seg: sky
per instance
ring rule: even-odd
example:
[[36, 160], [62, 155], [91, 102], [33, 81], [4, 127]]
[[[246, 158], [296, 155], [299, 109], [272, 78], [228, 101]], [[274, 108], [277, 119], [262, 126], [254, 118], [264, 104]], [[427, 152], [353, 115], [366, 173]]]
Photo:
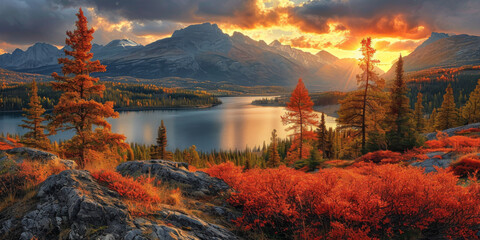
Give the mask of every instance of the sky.
[[67, 30], [73, 30], [79, 6], [83, 8], [91, 26], [96, 30], [94, 43], [105, 44], [115, 39], [127, 38], [144, 45], [169, 36], [176, 30], [192, 24], [207, 22], [216, 23], [226, 33], [231, 34], [238, 31], [256, 40], [263, 40], [268, 43], [276, 40], [314, 54], [321, 50], [325, 50], [341, 58], [360, 58], [359, 50], [361, 38], [372, 37], [377, 51], [376, 57], [380, 60], [380, 68], [387, 70], [399, 55], [407, 55], [433, 32], [443, 32], [457, 34], [480, 35], [480, 0], [297, 0], [0, 0], [0, 53], [11, 52], [17, 48], [25, 49], [36, 42], [46, 42], [60, 47], [64, 45]]

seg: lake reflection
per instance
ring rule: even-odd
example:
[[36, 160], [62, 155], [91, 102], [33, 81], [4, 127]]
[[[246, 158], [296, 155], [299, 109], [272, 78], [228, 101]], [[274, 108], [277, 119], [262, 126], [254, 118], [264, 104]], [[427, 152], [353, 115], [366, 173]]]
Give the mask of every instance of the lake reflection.
[[[167, 129], [168, 149], [185, 148], [195, 144], [199, 150], [208, 151], [214, 149], [243, 149], [247, 147], [262, 146], [264, 141], [268, 144], [272, 129], [277, 129], [279, 137], [283, 138], [287, 136], [281, 121], [280, 117], [286, 111], [281, 107], [266, 107], [249, 105], [253, 100], [262, 97], [226, 97], [221, 99], [223, 104], [209, 109], [189, 110], [166, 110], [144, 111], [121, 111], [119, 118], [107, 120], [112, 124], [112, 132], [124, 134], [129, 142], [153, 144], [157, 135], [157, 130], [161, 120], [163, 119]], [[20, 114], [0, 114], [0, 127], [2, 132], [25, 134], [25, 129], [18, 127], [22, 118]], [[51, 136], [51, 140], [67, 139], [71, 137], [73, 133], [61, 132], [55, 136]], [[335, 118], [326, 116], [327, 127], [335, 127]]]

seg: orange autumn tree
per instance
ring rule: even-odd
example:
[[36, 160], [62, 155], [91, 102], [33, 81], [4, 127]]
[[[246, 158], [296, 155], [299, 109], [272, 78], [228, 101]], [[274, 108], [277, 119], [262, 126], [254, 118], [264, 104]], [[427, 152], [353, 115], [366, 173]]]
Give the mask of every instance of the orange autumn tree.
[[287, 125], [286, 131], [293, 131], [295, 132], [289, 136], [293, 136], [293, 143], [290, 148], [287, 156], [291, 163], [294, 159], [299, 160], [308, 158], [310, 150], [308, 147], [308, 140], [315, 140], [315, 133], [311, 130], [315, 128], [318, 122], [316, 120], [318, 116], [314, 113], [312, 108], [314, 104], [311, 99], [305, 86], [301, 78], [298, 83], [291, 95], [290, 100], [287, 104], [286, 107], [287, 112], [281, 117], [283, 125]]
[[58, 59], [59, 64], [63, 64], [62, 69], [63, 77], [55, 72], [52, 75], [57, 82], [52, 82], [53, 89], [58, 90], [63, 92], [58, 103], [54, 108], [54, 115], [50, 127], [53, 132], [59, 130], [63, 131], [73, 129], [76, 135], [62, 146], [66, 156], [77, 160], [80, 166], [84, 166], [87, 161], [87, 154], [91, 153], [95, 156], [95, 152], [99, 153], [118, 148], [126, 148], [129, 146], [124, 143], [125, 135], [111, 133], [111, 126], [105, 119], [111, 117], [116, 118], [119, 114], [113, 110], [113, 102], [107, 102], [103, 104], [94, 100], [93, 97], [98, 96], [103, 97], [103, 93], [106, 87], [102, 84], [98, 84], [99, 78], [93, 78], [88, 74], [98, 72], [104, 72], [107, 68], [97, 60], [91, 61], [93, 55], [90, 51], [92, 46], [91, 42], [93, 39], [94, 28], [88, 29], [87, 20], [83, 13], [82, 8], [77, 15], [76, 29], [72, 32], [67, 30], [67, 35], [66, 44], [70, 47], [65, 50], [67, 57]]

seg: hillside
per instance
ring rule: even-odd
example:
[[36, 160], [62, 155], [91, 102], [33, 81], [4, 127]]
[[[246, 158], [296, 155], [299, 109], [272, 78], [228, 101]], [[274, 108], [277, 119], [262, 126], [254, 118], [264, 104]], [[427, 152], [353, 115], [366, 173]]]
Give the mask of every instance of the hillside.
[[[205, 23], [197, 25], [192, 25], [174, 32], [171, 37], [162, 39], [144, 46], [127, 39], [114, 40], [104, 46], [94, 44], [92, 50], [94, 54], [94, 59], [98, 59], [107, 66], [107, 72], [97, 75], [109, 77], [127, 76], [148, 79], [158, 79], [168, 77], [190, 78], [197, 81], [224, 82], [231, 84], [245, 86], [275, 86], [292, 87], [299, 78], [303, 78], [308, 86], [315, 90], [350, 90], [356, 87], [355, 76], [361, 71], [355, 59], [339, 59], [324, 50], [315, 55], [281, 44], [277, 41], [267, 44], [262, 41], [256, 41], [238, 32], [230, 36], [224, 33], [216, 24]], [[59, 65], [55, 62], [57, 58], [63, 56], [63, 50], [44, 43], [37, 43], [25, 51], [18, 49], [11, 53], [0, 55], [0, 67], [20, 72], [35, 73], [49, 75], [54, 71], [60, 71]]]
[[[454, 35], [450, 36], [446, 34], [436, 33], [432, 33], [431, 36], [411, 53], [403, 58], [404, 62], [404, 70], [408, 73], [433, 68], [445, 68], [460, 67], [466, 65], [476, 65], [480, 64], [480, 37], [465, 34], [459, 35]], [[386, 80], [393, 79], [394, 75], [395, 65], [394, 63], [392, 67], [385, 75]]]

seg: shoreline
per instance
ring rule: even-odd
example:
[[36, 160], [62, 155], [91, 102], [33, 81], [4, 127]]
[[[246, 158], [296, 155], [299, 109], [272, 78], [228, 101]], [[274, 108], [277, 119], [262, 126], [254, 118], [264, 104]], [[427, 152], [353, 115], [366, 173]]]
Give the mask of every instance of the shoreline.
[[[139, 111], [160, 110], [189, 110], [202, 109], [206, 109], [214, 107], [222, 104], [221, 101], [220, 103], [208, 105], [190, 106], [186, 106], [166, 107], [124, 107], [114, 108], [115, 111]], [[0, 114], [7, 113], [22, 113], [25, 111], [21, 110], [0, 110]], [[46, 112], [51, 112], [54, 110], [52, 109], [46, 109]]]

